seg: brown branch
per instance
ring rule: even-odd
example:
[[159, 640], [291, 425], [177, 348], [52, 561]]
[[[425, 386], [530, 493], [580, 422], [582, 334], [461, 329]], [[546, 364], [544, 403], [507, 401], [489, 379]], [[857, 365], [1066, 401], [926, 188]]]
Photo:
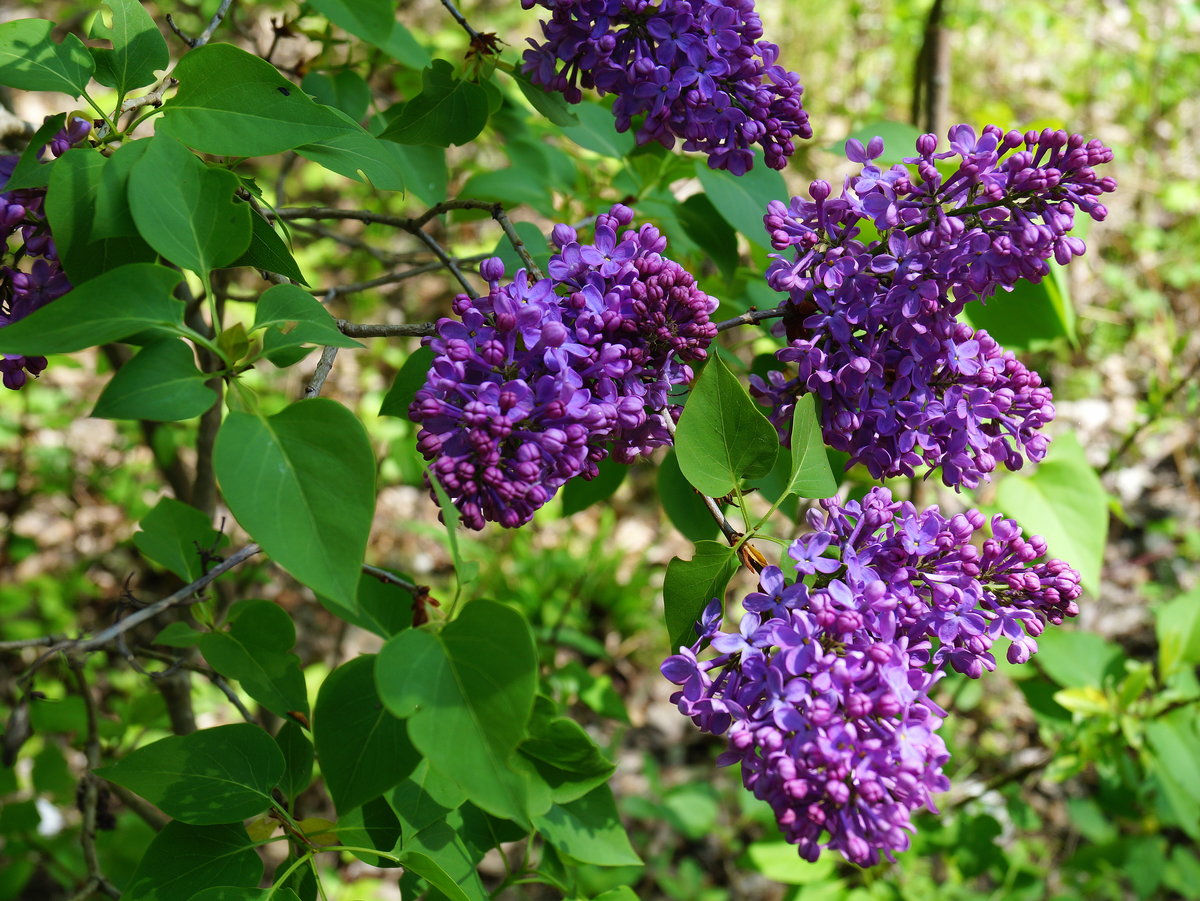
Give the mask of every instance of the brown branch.
[[53, 655], [61, 653], [71, 656], [85, 653], [105, 646], [141, 623], [152, 619], [167, 609], [191, 603], [198, 593], [222, 575], [236, 567], [261, 551], [259, 545], [252, 543], [243, 547], [220, 562], [202, 576], [172, 594], [134, 612], [92, 636], [63, 640], [55, 643], [35, 661], [22, 677], [22, 681], [27, 681], [40, 666]]
[[[715, 499], [696, 490], [698, 494], [704, 503], [710, 514], [718, 525], [724, 537], [731, 547], [735, 545], [742, 536], [724, 515]], [[669, 412], [664, 411], [660, 415], [673, 439], [676, 433], [676, 425]]]
[[385, 337], [424, 337], [436, 334], [436, 322], [393, 324], [367, 324], [351, 323], [344, 320], [337, 320], [337, 325], [340, 331], [349, 337], [358, 338]]
[[482, 37], [482, 35], [472, 27], [451, 0], [441, 0], [442, 5], [445, 7], [452, 17], [467, 34], [470, 40], [471, 46], [475, 47], [479, 42]]
[[318, 396], [331, 370], [339, 349], [333, 346], [323, 346], [321, 356], [313, 376], [309, 383], [302, 392], [302, 398], [312, 398]]
[[109, 790], [120, 799], [124, 806], [140, 818], [155, 831], [159, 831], [171, 820], [154, 806], [127, 789], [115, 783], [109, 783]]
[[419, 237], [424, 226], [433, 219], [445, 213], [456, 210], [484, 210], [500, 225], [507, 238], [533, 278], [540, 281], [543, 275], [529, 253], [527, 248], [508, 218], [502, 204], [469, 199], [456, 199], [439, 203], [417, 217], [403, 217], [360, 210], [346, 210], [328, 207], [285, 208], [269, 213], [279, 219], [346, 220], [360, 221], [366, 224], [383, 224], [406, 231]]
[[96, 845], [97, 816], [100, 799], [100, 789], [93, 771], [101, 766], [101, 752], [94, 698], [82, 672], [83, 664], [79, 661], [72, 661], [70, 668], [78, 691], [85, 705], [87, 728], [85, 751], [87, 767], [81, 778], [79, 801], [82, 817], [80, 838], [87, 874], [87, 881], [72, 898], [81, 900], [92, 897], [97, 890], [113, 899], [120, 898], [120, 893], [104, 876], [99, 860]]
[[950, 31], [945, 25], [946, 0], [933, 0], [926, 22], [921, 46], [919, 50], [915, 68], [913, 92], [912, 115], [914, 125], [929, 133], [940, 135], [948, 117], [948, 88], [950, 77]]
[[779, 307], [767, 310], [752, 309], [744, 314], [716, 323], [717, 332], [725, 331], [743, 325], [754, 324], [771, 319], [782, 318], [786, 313], [783, 304]]
[[185, 43], [193, 50], [208, 43], [217, 28], [228, 12], [232, 4], [232, 0], [222, 0], [221, 5], [201, 34], [195, 38], [189, 38], [177, 27], [169, 13], [165, 17], [169, 28]]

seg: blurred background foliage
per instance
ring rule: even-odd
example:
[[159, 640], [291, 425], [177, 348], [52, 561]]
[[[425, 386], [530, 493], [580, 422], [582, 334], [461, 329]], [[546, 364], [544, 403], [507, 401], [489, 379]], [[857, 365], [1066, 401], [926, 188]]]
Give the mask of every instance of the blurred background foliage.
[[[643, 899], [947, 899], [1057, 899], [1200, 898], [1200, 741], [1196, 712], [1200, 646], [1200, 170], [1200, 4], [1186, 0], [949, 0], [939, 7], [944, 91], [940, 121], [1079, 131], [1114, 147], [1119, 185], [1108, 220], [1086, 235], [1091, 251], [1058, 286], [1060, 314], [1040, 317], [1001, 297], [993, 323], [1053, 387], [1060, 415], [1051, 433], [1074, 436], [1102, 478], [1111, 518], [1099, 590], [1084, 599], [1080, 621], [1046, 637], [1032, 667], [1002, 667], [981, 683], [954, 676], [942, 682], [953, 788], [896, 863], [862, 871], [827, 856], [810, 866], [779, 840], [768, 809], [741, 790], [737, 773], [712, 768], [720, 743], [699, 736], [672, 707], [656, 666], [668, 652], [658, 593], [666, 562], [708, 528], [692, 509], [661, 510], [655, 464], [636, 465], [605, 502], [568, 490], [524, 530], [463, 536], [462, 558], [479, 564], [465, 591], [520, 605], [545, 649], [543, 684], [619, 761], [613, 786], [645, 867], [594, 870], [589, 891], [631, 885]], [[130, 604], [169, 592], [179, 583], [139, 558], [130, 537], [162, 493], [162, 475], [194, 439], [194, 424], [144, 426], [87, 418], [110, 360], [85, 354], [59, 359], [26, 391], [0, 393], [0, 641], [100, 628]], [[566, 133], [532, 113], [509, 76], [497, 74], [492, 127], [464, 149], [409, 148], [408, 194], [382, 193], [287, 156], [262, 161], [254, 175], [279, 205], [338, 204], [409, 216], [448, 196], [502, 201], [536, 258], [547, 253], [544, 231], [552, 221], [581, 222], [616, 200], [630, 201], [669, 235], [672, 254], [694, 270], [728, 315], [773, 300], [760, 280], [766, 249], [736, 236], [724, 220], [740, 214], [725, 198], [703, 195], [693, 160], [634, 144], [593, 99]], [[800, 148], [784, 178], [793, 192], [816, 176], [837, 180], [848, 171], [839, 147], [851, 133], [911, 137], [919, 51], [928, 45], [931, 0], [759, 0], [768, 38], [782, 46], [782, 63], [801, 73], [817, 137]], [[0, 900], [54, 901], [82, 877], [75, 798], [86, 712], [67, 668], [44, 667], [37, 681], [28, 739], [0, 769]], [[399, 16], [413, 36], [400, 64], [294, 2], [237, 3], [217, 36], [264, 55], [320, 99], [365, 122], [419, 89], [421, 67], [433, 56], [465, 66], [466, 37], [435, 0], [401, 2]], [[326, 393], [352, 406], [370, 428], [382, 468], [371, 558], [429, 583], [436, 599], [456, 591], [444, 532], [423, 489], [412, 424], [377, 411], [416, 343], [375, 341], [340, 358]], [[303, 273], [339, 316], [356, 321], [418, 322], [444, 314], [453, 288], [436, 272], [386, 280], [430, 260], [419, 244], [381, 227], [334, 229], [296, 224], [292, 239]], [[202, 665], [165, 674], [148, 632], [88, 663], [88, 680], [102, 690], [101, 740], [116, 749], [177, 729], [179, 694], [191, 694], [194, 719], [211, 726], [234, 715], [225, 694]], [[269, 597], [293, 614], [311, 685], [348, 657], [378, 648], [369, 634], [337, 622], [277, 571], [259, 566], [226, 577], [228, 598]], [[157, 824], [133, 799], [110, 796], [99, 848], [113, 881], [126, 879]], [[538, 16], [514, 2], [480, 0], [461, 7], [474, 26], [503, 38], [505, 59], [516, 59]], [[355, 861], [326, 862], [332, 899], [399, 898], [396, 878]], [[493, 222], [475, 213], [454, 213], [442, 238], [464, 260], [507, 248]], [[5, 757], [17, 728], [17, 676], [38, 650], [0, 655], [0, 720], [6, 723]], [[79, 32], [96, 5], [49, 0], [34, 7], [0, 0], [0, 20], [38, 14]], [[168, 12], [186, 33], [198, 33], [218, 4], [146, 4], [160, 23]], [[994, 487], [961, 499], [920, 481], [903, 489], [929, 503], [997, 505]], [[218, 283], [232, 311], [261, 291], [264, 286], [241, 276]], [[17, 116], [37, 123], [53, 97], [4, 96]], [[300, 374], [254, 376], [282, 398], [298, 395]], [[740, 332], [732, 345], [744, 361], [774, 345]], [[777, 187], [769, 172], [754, 190]]]

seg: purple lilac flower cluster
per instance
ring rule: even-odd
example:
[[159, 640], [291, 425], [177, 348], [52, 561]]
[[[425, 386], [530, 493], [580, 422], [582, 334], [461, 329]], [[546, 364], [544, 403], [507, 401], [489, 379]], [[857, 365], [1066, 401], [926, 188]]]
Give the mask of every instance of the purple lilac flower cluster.
[[[19, 320], [68, 292], [72, 287], [61, 267], [43, 207], [45, 188], [30, 188], [0, 192], [0, 329]], [[0, 380], [7, 389], [18, 390], [26, 384], [29, 376], [37, 377], [47, 366], [45, 357], [2, 354], [0, 358]], [[49, 143], [50, 156], [57, 157], [85, 139], [90, 130], [90, 122], [74, 117]], [[9, 182], [18, 162], [18, 156], [0, 156], [0, 190]]]
[[417, 393], [409, 414], [420, 426], [418, 448], [431, 463], [430, 470], [457, 505], [467, 526], [479, 529], [489, 520], [510, 528], [522, 525], [572, 477], [594, 478], [598, 462], [610, 454], [623, 464], [672, 441], [666, 416], [678, 419], [679, 407], [670, 403], [671, 389], [692, 382], [690, 362], [703, 359], [717, 328], [709, 319], [717, 304], [681, 266], [663, 256], [667, 240], [652, 226], [631, 227], [633, 211], [618, 204], [597, 218], [593, 243], [581, 243], [573, 228], [558, 224], [551, 235], [558, 252], [549, 260], [549, 277], [532, 283], [524, 269], [503, 285], [504, 265], [495, 257], [480, 265], [490, 293], [478, 298], [458, 295], [453, 308], [459, 319], [442, 318], [435, 336], [425, 340], [437, 355], [425, 384]]
[[551, 19], [541, 23], [545, 41], [526, 50], [523, 69], [537, 84], [562, 92], [569, 102], [580, 102], [580, 86], [617, 95], [613, 108], [618, 131], [627, 131], [636, 117], [645, 116], [636, 133], [639, 145], [656, 141], [670, 149], [679, 138], [684, 150], [708, 153], [710, 167], [743, 175], [753, 166], [756, 144], [762, 148], [768, 167], [783, 168], [794, 149], [793, 139], [813, 136], [802, 104], [799, 76], [778, 65], [779, 46], [762, 40], [763, 28], [752, 0], [662, 0], [655, 6], [645, 0], [521, 0], [526, 9], [538, 4], [551, 12]]
[[[885, 170], [873, 164], [883, 151], [883, 140], [847, 142], [847, 156], [862, 167], [836, 198], [828, 181], [813, 181], [807, 199], [771, 203], [764, 220], [778, 254], [766, 273], [770, 286], [788, 296], [785, 324], [790, 345], [777, 356], [800, 369], [796, 379], [777, 374], [753, 380], [752, 393], [773, 408], [772, 418], [783, 434], [796, 395], [813, 391], [821, 398], [824, 440], [878, 477], [913, 475], [916, 466], [940, 467], [946, 485], [974, 487], [1000, 464], [1014, 470], [1045, 455], [1049, 443], [1038, 431], [1055, 416], [1049, 388], [987, 334], [958, 320], [967, 303], [987, 300], [999, 287], [1010, 291], [1018, 279], [1041, 280], [1052, 256], [1060, 265], [1085, 252], [1082, 240], [1069, 235], [1077, 209], [1100, 221], [1108, 212], [1098, 198], [1116, 187], [1112, 178], [1098, 176], [1095, 167], [1112, 160], [1112, 151], [1099, 142], [1060, 131], [1007, 132], [988, 125], [979, 136], [966, 124], [950, 129], [950, 150], [938, 153], [935, 135], [920, 137], [916, 156]], [[879, 231], [879, 238], [866, 243], [858, 238], [867, 222]], [[938, 161], [954, 159], [957, 166], [945, 177]]]
[[991, 537], [972, 543], [985, 526], [985, 516], [974, 510], [947, 518], [934, 506], [922, 511], [876, 487], [859, 502], [826, 501], [808, 515], [812, 532], [794, 542], [788, 551], [800, 578], [789, 584], [777, 566], [761, 572], [759, 591], [746, 596], [738, 633], [723, 632], [720, 601], [714, 600], [697, 626], [699, 641], [663, 662], [663, 676], [682, 688], [671, 698], [703, 731], [729, 736], [720, 764], [741, 763], [744, 785], [773, 807], [780, 827], [806, 860], [816, 860], [822, 848], [834, 848], [855, 864], [870, 865], [908, 847], [912, 813], [923, 806], [935, 811], [931, 795], [949, 787], [941, 768], [950, 757], [937, 731], [946, 713], [928, 696], [948, 666], [973, 678], [996, 666], [991, 647], [998, 638], [1008, 638], [1007, 659], [1014, 663], [1027, 662], [1043, 629], [1078, 613], [1079, 575], [1061, 560], [1042, 560], [1047, 548], [1041, 538], [1024, 539], [1017, 524], [996, 515], [991, 522]]

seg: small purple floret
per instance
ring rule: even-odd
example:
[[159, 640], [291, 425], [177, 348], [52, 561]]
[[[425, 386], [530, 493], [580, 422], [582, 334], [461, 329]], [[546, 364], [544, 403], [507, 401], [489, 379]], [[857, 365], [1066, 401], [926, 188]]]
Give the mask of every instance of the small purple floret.
[[913, 813], [923, 807], [934, 810], [933, 795], [950, 787], [942, 769], [950, 756], [937, 732], [946, 714], [929, 696], [948, 668], [973, 677], [996, 667], [991, 647], [999, 637], [1009, 640], [1008, 660], [1023, 663], [1036, 649], [1036, 635], [1078, 612], [1079, 575], [1060, 560], [1043, 560], [1046, 544], [1039, 538], [1024, 539], [1015, 523], [997, 516], [990, 523], [992, 537], [973, 543], [988, 521], [976, 510], [946, 518], [935, 506], [919, 512], [911, 503], [894, 501], [886, 488], [874, 488], [859, 502], [824, 501], [808, 517], [813, 533], [794, 542], [789, 554], [811, 581], [787, 583], [781, 569], [767, 566], [760, 576], [760, 591], [747, 595], [738, 632], [716, 631], [717, 600], [706, 610], [699, 640], [662, 663], [662, 675], [681, 688], [671, 700], [705, 732], [727, 735], [728, 747], [719, 764], [741, 763], [744, 786], [771, 804], [784, 835], [811, 862], [827, 847], [866, 867], [909, 847]]
[[437, 336], [425, 340], [436, 355], [426, 383], [417, 393], [409, 414], [419, 424], [418, 449], [431, 463], [430, 470], [457, 505], [467, 526], [478, 530], [489, 520], [510, 528], [525, 524], [571, 477], [593, 478], [605, 456], [625, 464], [671, 442], [671, 431], [664, 417], [679, 417], [671, 392], [694, 378], [689, 363], [704, 359], [716, 329], [709, 318], [717, 304], [680, 265], [661, 255], [667, 242], [653, 226], [632, 227], [633, 211], [619, 204], [597, 218], [593, 244], [580, 243], [574, 230], [561, 224], [551, 234], [559, 251], [548, 261], [550, 277], [531, 283], [524, 269], [503, 285], [503, 265], [494, 257], [480, 265], [490, 292], [476, 300], [460, 294], [453, 303], [458, 319], [440, 319]]

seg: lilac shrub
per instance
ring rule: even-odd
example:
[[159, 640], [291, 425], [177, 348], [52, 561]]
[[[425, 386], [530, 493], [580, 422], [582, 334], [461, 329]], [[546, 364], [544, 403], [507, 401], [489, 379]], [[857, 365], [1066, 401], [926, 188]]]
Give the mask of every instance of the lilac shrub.
[[[71, 290], [72, 286], [62, 269], [43, 207], [45, 188], [32, 188], [3, 191], [12, 176], [20, 157], [0, 155], [0, 328], [22, 319]], [[0, 358], [0, 380], [7, 389], [18, 390], [26, 384], [29, 376], [37, 377], [47, 367], [46, 357], [3, 354]], [[50, 156], [57, 157], [85, 139], [91, 128], [86, 120], [74, 118], [49, 143]]]
[[755, 145], [761, 148], [768, 167], [783, 169], [794, 150], [793, 139], [813, 136], [801, 100], [799, 76], [777, 64], [779, 47], [762, 39], [763, 29], [752, 0], [663, 0], [656, 6], [642, 0], [521, 0], [526, 9], [540, 4], [552, 16], [541, 24], [545, 42], [531, 40], [522, 67], [534, 82], [561, 93], [573, 104], [582, 98], [581, 86], [616, 95], [613, 111], [618, 131], [628, 131], [638, 119], [636, 137], [639, 145], [655, 141], [670, 149], [680, 139], [684, 150], [706, 152], [710, 167], [742, 175], [754, 165]]
[[[1055, 417], [1050, 390], [983, 330], [974, 330], [958, 318], [969, 303], [986, 301], [998, 288], [1009, 290], [1022, 278], [1036, 282], [1049, 273], [1050, 258], [1063, 265], [1084, 252], [1084, 242], [1070, 234], [1077, 209], [1100, 221], [1108, 212], [1098, 198], [1116, 187], [1112, 178], [1098, 176], [1095, 167], [1112, 160], [1112, 151], [1095, 140], [1048, 129], [1023, 133], [987, 126], [979, 136], [967, 125], [950, 129], [950, 149], [939, 153], [934, 135], [919, 138], [916, 156], [883, 170], [872, 162], [883, 152], [883, 140], [847, 142], [847, 157], [862, 166], [835, 197], [828, 181], [812, 181], [808, 198], [770, 204], [764, 222], [778, 254], [766, 273], [770, 286], [787, 296], [785, 326], [790, 343], [777, 357], [799, 369], [794, 379], [779, 373], [753, 380], [752, 392], [768, 406], [782, 437], [797, 395], [813, 391], [821, 399], [824, 439], [877, 477], [912, 476], [920, 465], [938, 468], [946, 485], [974, 487], [1001, 463], [1012, 471], [1044, 457], [1049, 443], [1039, 430]], [[866, 243], [858, 237], [871, 225], [880, 236]]]
[[935, 811], [932, 795], [950, 787], [941, 769], [950, 757], [937, 731], [946, 715], [929, 694], [949, 668], [974, 678], [995, 667], [994, 642], [1007, 638], [1007, 660], [1027, 662], [1044, 627], [1078, 613], [1079, 574], [1058, 559], [1044, 560], [1047, 545], [1038, 537], [1024, 539], [1016, 523], [996, 515], [990, 522], [991, 537], [972, 543], [988, 524], [976, 509], [946, 518], [935, 505], [920, 512], [909, 502], [895, 502], [886, 488], [874, 488], [859, 502], [824, 501], [809, 516], [810, 533], [792, 543], [788, 553], [800, 578], [789, 584], [778, 566], [762, 570], [759, 591], [746, 595], [738, 633], [723, 632], [720, 601], [714, 600], [697, 626], [699, 641], [663, 662], [663, 676], [681, 688], [671, 698], [703, 731], [729, 736], [720, 764], [741, 763], [744, 786], [771, 805], [786, 837], [806, 860], [814, 861], [825, 847], [865, 867], [908, 847], [912, 813], [924, 806]]
[[558, 252], [549, 260], [549, 277], [533, 282], [523, 268], [505, 285], [503, 263], [494, 257], [480, 267], [491, 290], [481, 298], [457, 295], [453, 308], [459, 319], [439, 319], [436, 336], [425, 340], [436, 355], [429, 375], [409, 411], [419, 425], [418, 448], [431, 463], [430, 471], [456, 503], [467, 526], [480, 530], [487, 520], [512, 528], [523, 524], [572, 477], [594, 478], [598, 462], [609, 455], [623, 464], [671, 442], [671, 428], [663, 417], [677, 419], [681, 408], [671, 403], [672, 388], [692, 382], [691, 362], [702, 360], [717, 328], [709, 319], [717, 304], [680, 265], [662, 255], [667, 241], [654, 226], [632, 227], [633, 211], [617, 204], [597, 218], [593, 243], [581, 243], [574, 229], [558, 224], [551, 235]]

